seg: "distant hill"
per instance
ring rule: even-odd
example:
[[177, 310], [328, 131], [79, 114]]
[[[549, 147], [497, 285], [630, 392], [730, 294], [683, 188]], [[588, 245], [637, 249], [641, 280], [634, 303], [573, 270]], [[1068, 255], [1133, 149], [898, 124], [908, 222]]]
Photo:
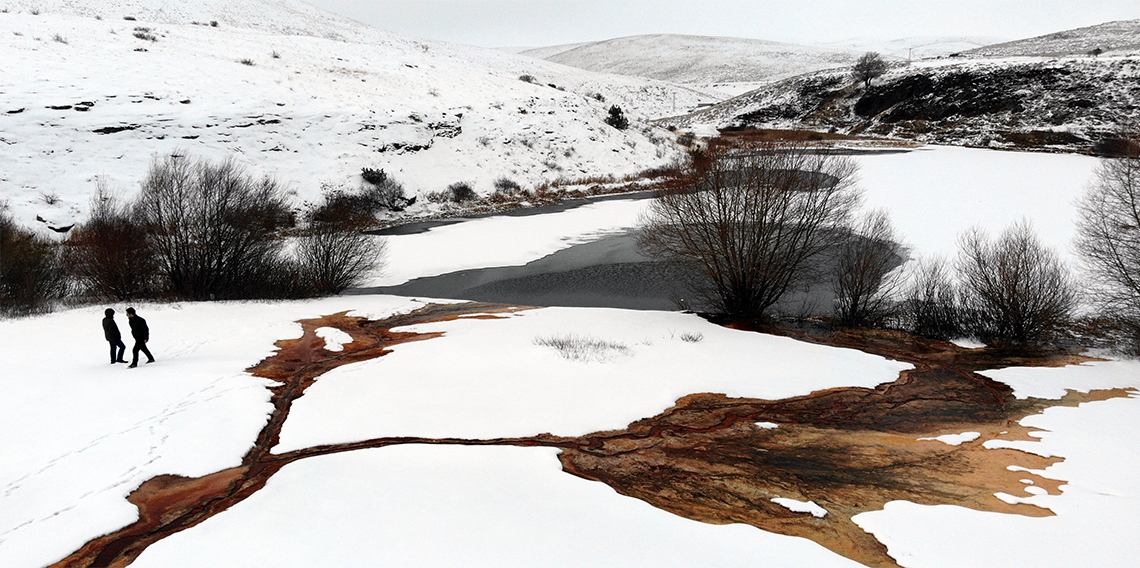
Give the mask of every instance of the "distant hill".
[[807, 72], [850, 64], [860, 53], [751, 39], [663, 34], [624, 37], [591, 43], [531, 49], [520, 53], [562, 64], [592, 71], [642, 77], [683, 84], [702, 84], [767, 81]]
[[821, 47], [858, 53], [877, 52], [889, 59], [904, 60], [916, 60], [944, 56], [1006, 41], [1006, 38], [982, 36], [916, 36], [885, 41], [857, 38], [821, 44]]
[[1034, 56], [1051, 57], [1071, 55], [1085, 55], [1096, 49], [1100, 49], [1106, 54], [1140, 54], [1140, 19], [1135, 20], [1117, 21], [1086, 27], [1062, 31], [1032, 38], [996, 44], [962, 52], [963, 57], [991, 57]]

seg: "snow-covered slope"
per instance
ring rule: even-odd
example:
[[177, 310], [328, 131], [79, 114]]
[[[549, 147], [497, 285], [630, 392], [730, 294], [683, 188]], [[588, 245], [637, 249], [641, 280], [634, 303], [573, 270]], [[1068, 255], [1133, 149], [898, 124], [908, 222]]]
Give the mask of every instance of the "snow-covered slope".
[[854, 38], [821, 44], [820, 47], [857, 53], [876, 52], [890, 59], [915, 60], [949, 55], [1006, 41], [1006, 39], [986, 36], [915, 36], [884, 41], [865, 38]]
[[1085, 55], [1098, 48], [1108, 55], [1135, 54], [1140, 53], [1140, 19], [1109, 22], [1093, 26], [1068, 30], [1031, 38], [991, 45], [963, 52], [961, 56], [972, 57], [1048, 56]]
[[895, 68], [873, 82], [869, 89], [852, 80], [848, 69], [815, 72], [769, 85], [699, 112], [662, 121], [666, 125], [685, 128], [708, 124], [721, 128], [805, 128], [855, 134], [865, 133], [933, 143], [979, 146], [1089, 150], [1119, 135], [1119, 126], [1140, 120], [1140, 58], [1116, 56], [1082, 57], [1070, 58], [1013, 58], [958, 61], [954, 59], [932, 60]]
[[559, 63], [593, 71], [643, 77], [684, 84], [706, 84], [732, 82], [758, 82], [848, 64], [857, 57], [858, 53], [752, 39], [663, 34], [624, 37], [574, 46], [558, 46], [521, 52]]
[[[479, 193], [491, 192], [493, 180], [506, 176], [528, 189], [553, 180], [628, 174], [670, 163], [682, 154], [667, 132], [645, 125], [645, 118], [666, 115], [709, 98], [693, 89], [642, 79], [598, 74], [494, 50], [404, 38], [330, 15], [296, 1], [243, 0], [184, 3], [167, 0], [112, 0], [93, 2], [7, 0], [0, 17], [0, 194], [21, 224], [61, 227], [83, 219], [98, 175], [111, 187], [133, 194], [153, 156], [177, 150], [214, 159], [232, 157], [255, 173], [271, 175], [296, 190], [300, 200], [315, 200], [323, 185], [357, 185], [361, 167], [383, 168], [414, 193], [438, 191], [457, 181], [470, 182]], [[634, 121], [624, 132], [603, 123], [611, 104], [619, 104]]]

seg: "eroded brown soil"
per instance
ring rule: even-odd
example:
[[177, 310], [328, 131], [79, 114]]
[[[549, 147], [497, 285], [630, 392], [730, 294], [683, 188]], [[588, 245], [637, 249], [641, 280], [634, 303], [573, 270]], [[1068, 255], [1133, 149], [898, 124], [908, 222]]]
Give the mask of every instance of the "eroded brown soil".
[[[874, 567], [898, 567], [883, 545], [851, 521], [855, 514], [882, 509], [888, 501], [905, 500], [920, 504], [951, 504], [979, 510], [1044, 517], [1053, 512], [1029, 504], [1011, 504], [994, 496], [998, 493], [1027, 498], [1025, 479], [1055, 495], [1061, 482], [1007, 467], [1041, 470], [1061, 460], [1013, 450], [983, 448], [986, 440], [1034, 440], [1018, 420], [1049, 407], [1129, 395], [1123, 390], [1071, 393], [1062, 400], [1015, 399], [1010, 388], [973, 372], [1008, 365], [1061, 365], [1084, 359], [1063, 353], [1003, 354], [994, 350], [969, 350], [889, 332], [799, 337], [824, 344], [858, 348], [915, 364], [916, 369], [901, 373], [899, 380], [873, 389], [844, 387], [776, 401], [697, 394], [686, 397], [661, 415], [635, 423], [625, 430], [591, 436], [592, 446], [564, 450], [560, 457], [566, 472], [608, 484], [616, 490], [685, 517], [711, 523], [746, 523], [771, 532], [808, 538], [844, 556]], [[775, 497], [814, 502], [828, 512], [823, 518], [790, 510], [772, 501]], [[979, 439], [956, 446], [922, 438], [979, 431]], [[777, 423], [778, 428], [761, 428], [756, 422]]]
[[[746, 523], [768, 531], [808, 538], [842, 555], [870, 566], [897, 566], [882, 544], [851, 521], [852, 516], [900, 499], [922, 504], [953, 504], [981, 510], [1035, 516], [1051, 515], [1050, 511], [1026, 504], [1010, 504], [994, 496], [995, 492], [1026, 497], [1024, 480], [1055, 494], [1060, 482], [1007, 467], [1042, 469], [1059, 460], [1012, 450], [984, 449], [985, 440], [1032, 440], [1018, 421], [1047, 407], [1129, 395], [1122, 390], [1070, 394], [1063, 400], [1017, 400], [1009, 387], [974, 373], [978, 370], [1014, 365], [1065, 365], [1086, 359], [1061, 352], [1004, 352], [993, 349], [972, 350], [892, 332], [814, 334], [783, 329], [750, 328], [823, 344], [854, 348], [916, 365], [896, 381], [873, 389], [843, 387], [776, 401], [696, 394], [680, 399], [673, 408], [621, 430], [574, 438], [543, 435], [522, 438], [479, 440], [394, 437], [315, 447], [277, 455], [271, 453], [291, 406], [320, 375], [339, 366], [384, 355], [392, 345], [441, 335], [390, 331], [401, 326], [470, 317], [488, 318], [520, 308], [471, 303], [427, 306], [411, 313], [373, 322], [341, 313], [301, 322], [305, 334], [300, 339], [277, 342], [278, 352], [249, 371], [282, 383], [272, 389], [273, 413], [240, 466], [196, 479], [165, 475], [147, 481], [128, 497], [141, 511], [137, 523], [91, 541], [54, 567], [118, 567], [128, 565], [152, 543], [201, 522], [254, 494], [284, 465], [306, 457], [406, 443], [559, 447], [566, 472], [606, 483], [618, 491], [684, 517], [711, 523]], [[328, 351], [314, 330], [324, 326], [340, 328], [354, 338], [341, 352]], [[770, 500], [779, 497], [815, 502], [829, 512], [822, 518], [792, 511]], [[957, 446], [919, 438], [978, 431], [980, 439]], [[760, 428], [755, 422], [777, 422], [778, 428]]]

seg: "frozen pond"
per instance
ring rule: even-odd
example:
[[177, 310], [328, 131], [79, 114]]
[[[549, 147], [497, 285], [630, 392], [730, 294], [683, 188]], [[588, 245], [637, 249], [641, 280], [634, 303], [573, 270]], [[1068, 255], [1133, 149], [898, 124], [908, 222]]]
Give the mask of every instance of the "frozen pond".
[[[686, 293], [673, 272], [639, 255], [630, 234], [647, 204], [645, 200], [627, 199], [592, 203], [577, 208], [525, 216], [492, 216], [431, 228], [427, 232], [389, 236], [389, 272], [370, 283], [371, 292], [542, 305], [621, 307], [643, 309], [675, 309]], [[1012, 152], [950, 147], [927, 147], [909, 152], [857, 154], [865, 208], [886, 208], [912, 256], [954, 255], [959, 234], [976, 225], [993, 234], [1023, 218], [1031, 220], [1041, 240], [1067, 259], [1074, 230], [1074, 202], [1093, 175], [1097, 159], [1078, 155]], [[815, 283], [809, 303], [827, 305], [826, 282]]]

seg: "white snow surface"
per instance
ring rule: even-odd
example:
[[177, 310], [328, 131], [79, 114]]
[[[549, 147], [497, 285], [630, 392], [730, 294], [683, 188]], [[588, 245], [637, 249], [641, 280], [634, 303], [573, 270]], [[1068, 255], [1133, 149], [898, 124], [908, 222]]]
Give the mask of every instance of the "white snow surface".
[[913, 255], [940, 255], [951, 258], [956, 254], [958, 237], [976, 224], [994, 238], [1004, 229], [1023, 218], [1030, 220], [1041, 242], [1055, 249], [1064, 260], [1072, 260], [1070, 246], [1075, 233], [1075, 201], [1092, 179], [1098, 159], [1082, 155], [1015, 152], [945, 146], [927, 146], [914, 151], [898, 154], [860, 155], [855, 158], [860, 165], [861, 186], [866, 190], [865, 207], [890, 210], [892, 222], [906, 244], [913, 246]]
[[965, 432], [958, 434], [948, 434], [935, 437], [923, 438], [919, 438], [920, 441], [938, 441], [948, 445], [957, 446], [963, 443], [974, 441], [981, 436], [981, 432]]
[[315, 334], [324, 340], [326, 350], [336, 352], [343, 351], [343, 345], [354, 342], [352, 336], [342, 330], [332, 327], [319, 327], [314, 330]]
[[[1082, 404], [1078, 407], [1055, 407], [1020, 421], [1024, 425], [1045, 430], [1036, 434], [1041, 441], [1002, 444], [1038, 454], [1062, 456], [1065, 460], [1036, 473], [1045, 477], [1065, 481], [1061, 495], [1051, 496], [1035, 486], [1026, 486], [1026, 496], [997, 495], [1007, 501], [1028, 503], [1051, 509], [1057, 516], [1037, 518], [978, 511], [949, 505], [925, 506], [903, 501], [888, 502], [884, 510], [859, 514], [853, 520], [887, 546], [889, 553], [907, 568], [931, 568], [1032, 566], [1038, 568], [1068, 568], [1074, 566], [1132, 567], [1140, 563], [1135, 543], [1140, 541], [1140, 529], [1134, 521], [1140, 516], [1140, 496], [1135, 473], [1140, 466], [1140, 445], [1135, 434], [1140, 428], [1140, 398], [1133, 397]], [[1047, 369], [1058, 384], [1088, 383], [1083, 366]], [[1132, 370], [1131, 383], [1140, 375], [1140, 368], [1133, 362], [1121, 365]]]
[[788, 498], [771, 498], [772, 501], [788, 509], [793, 512], [809, 513], [818, 518], [823, 518], [829, 513], [813, 501], [800, 501]]
[[[297, 193], [298, 204], [317, 201], [323, 187], [357, 187], [362, 167], [384, 169], [413, 195], [442, 190], [454, 182], [467, 181], [480, 193], [491, 193], [495, 179], [506, 177], [529, 189], [552, 181], [632, 174], [679, 160], [684, 153], [666, 130], [646, 125], [645, 118], [672, 114], [673, 103], [690, 106], [709, 97], [692, 89], [644, 79], [599, 74], [488, 49], [406, 38], [357, 24], [314, 18], [306, 29], [295, 29], [299, 12], [281, 9], [305, 4], [246, 0], [207, 3], [258, 24], [262, 29], [223, 24], [216, 27], [192, 24], [193, 5], [167, 0], [86, 4], [21, 2], [0, 15], [0, 159], [0, 194], [22, 225], [63, 227], [84, 219], [98, 178], [128, 197], [134, 194], [153, 157], [177, 151], [212, 160], [233, 159], [253, 174], [271, 176]], [[633, 120], [630, 129], [618, 130], [603, 122], [615, 103]], [[102, 21], [65, 12], [85, 13], [101, 5]], [[38, 17], [27, 12], [31, 4], [44, 4]], [[124, 13], [140, 14], [135, 22], [121, 19]], [[136, 38], [135, 34], [151, 34], [156, 41]], [[593, 93], [603, 93], [606, 103], [593, 99]], [[430, 207], [423, 198], [415, 207]], [[534, 83], [518, 80], [528, 74]]]
[[[622, 428], [634, 421], [659, 414], [687, 394], [710, 392], [731, 396], [778, 399], [838, 386], [874, 386], [897, 379], [898, 373], [913, 366], [852, 350], [823, 347], [775, 336], [733, 330], [714, 325], [692, 314], [579, 308], [548, 308], [516, 312], [497, 320], [467, 319], [405, 327], [400, 331], [445, 332], [441, 338], [395, 346], [386, 357], [340, 367], [321, 376], [293, 406], [275, 454], [312, 446], [388, 436], [487, 438], [526, 436], [545, 432], [569, 436]], [[592, 362], [568, 360], [533, 340], [553, 334], [572, 334], [627, 345], [630, 355]], [[703, 341], [689, 344], [678, 338], [683, 333], [703, 333]]]
[[315, 566], [524, 567], [568, 568], [584, 566], [713, 568], [722, 566], [857, 568], [861, 566], [805, 539], [768, 533], [743, 524], [712, 525], [684, 519], [613, 491], [610, 487], [564, 474], [552, 448], [398, 446], [302, 460], [283, 468], [261, 491], [221, 515], [149, 547], [132, 566], [143, 568], [173, 568], [211, 566], [269, 566], [306, 568]]
[[387, 286], [401, 284], [415, 278], [432, 276], [467, 269], [523, 265], [568, 247], [633, 229], [647, 204], [646, 200], [621, 199], [597, 202], [553, 214], [518, 216], [498, 216], [469, 220], [433, 228], [424, 233], [386, 236], [386, 265], [381, 274], [374, 275], [368, 286]]
[[[58, 560], [91, 539], [137, 520], [137, 510], [124, 497], [147, 479], [164, 473], [195, 477], [237, 466], [271, 411], [269, 381], [243, 372], [273, 352], [275, 340], [301, 336], [296, 320], [345, 311], [378, 319], [422, 304], [395, 297], [358, 297], [283, 303], [198, 303], [136, 306], [152, 332], [149, 347], [157, 362], [134, 369], [112, 364], [100, 325], [103, 305], [16, 320], [0, 320], [0, 357], [6, 364], [0, 379], [0, 430], [6, 432], [0, 446], [0, 567], [38, 567]], [[130, 356], [131, 335], [124, 317], [117, 320]]]
[[1140, 389], [1140, 360], [1110, 360], [1088, 362], [1078, 365], [1065, 367], [1061, 369], [1040, 367], [1011, 367], [1002, 369], [979, 371], [980, 374], [1009, 385], [1014, 389], [1015, 396], [1022, 399], [1032, 397], [1054, 399], [1063, 397], [1068, 389], [1084, 392], [1098, 389], [1121, 388], [1133, 388]]

